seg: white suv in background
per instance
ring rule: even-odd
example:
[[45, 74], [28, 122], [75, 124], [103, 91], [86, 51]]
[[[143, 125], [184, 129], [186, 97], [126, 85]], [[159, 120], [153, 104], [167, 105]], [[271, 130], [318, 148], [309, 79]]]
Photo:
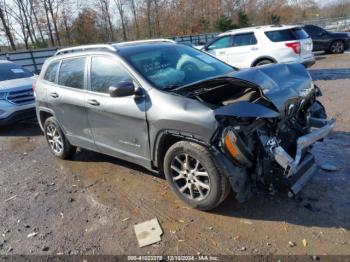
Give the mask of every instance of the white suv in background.
[[308, 67], [315, 63], [315, 58], [312, 52], [313, 46], [312, 40], [306, 32], [299, 26], [280, 26], [271, 25], [267, 26], [261, 26], [231, 30], [221, 34], [215, 39], [203, 47], [202, 50], [237, 68], [247, 68], [272, 63], [301, 63]]

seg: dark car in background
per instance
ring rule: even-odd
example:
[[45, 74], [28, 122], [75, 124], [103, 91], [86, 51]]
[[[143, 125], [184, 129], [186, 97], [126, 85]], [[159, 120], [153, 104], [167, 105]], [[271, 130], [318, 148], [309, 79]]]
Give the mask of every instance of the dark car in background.
[[313, 41], [313, 51], [323, 51], [332, 53], [337, 54], [342, 53], [350, 47], [350, 33], [342, 32], [331, 32], [324, 29], [320, 27], [313, 25], [305, 25], [304, 30], [309, 34]]

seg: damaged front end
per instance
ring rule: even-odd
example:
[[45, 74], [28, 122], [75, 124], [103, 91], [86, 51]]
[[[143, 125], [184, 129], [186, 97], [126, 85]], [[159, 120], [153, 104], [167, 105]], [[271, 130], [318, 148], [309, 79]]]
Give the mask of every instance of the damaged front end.
[[264, 68], [239, 72], [234, 75], [199, 84], [182, 90], [188, 96], [199, 100], [213, 107], [216, 119], [221, 124], [213, 138], [211, 150], [223, 172], [229, 179], [238, 201], [245, 201], [251, 194], [252, 189], [262, 187], [267, 190], [272, 191], [278, 190], [287, 192], [291, 196], [296, 195], [318, 170], [315, 160], [310, 150], [315, 142], [319, 141], [326, 137], [334, 127], [335, 119], [327, 120], [324, 108], [316, 98], [321, 95], [320, 90], [315, 86], [305, 69], [298, 65], [275, 65]]

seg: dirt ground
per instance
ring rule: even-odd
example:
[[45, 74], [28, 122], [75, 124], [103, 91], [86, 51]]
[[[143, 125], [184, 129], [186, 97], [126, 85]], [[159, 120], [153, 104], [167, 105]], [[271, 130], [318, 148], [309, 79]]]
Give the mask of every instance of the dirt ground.
[[[319, 164], [330, 163], [337, 167], [339, 171], [331, 172], [321, 171], [304, 189], [298, 198], [293, 200], [283, 195], [267, 195], [260, 193], [244, 204], [238, 204], [231, 195], [219, 208], [209, 213], [190, 209], [177, 199], [167, 186], [164, 179], [137, 166], [114, 158], [83, 150], [77, 153], [72, 161], [64, 161], [54, 158], [50, 153], [40, 130], [35, 123], [23, 123], [0, 129], [0, 254], [179, 254], [308, 254], [312, 255], [333, 254], [350, 254], [350, 65], [350, 53], [341, 55], [319, 56], [317, 64], [309, 70], [324, 95], [321, 99], [328, 111], [329, 116], [338, 118], [336, 128], [332, 135], [321, 144], [317, 144], [314, 150]], [[164, 232], [161, 243], [139, 249], [132, 225], [157, 217]], [[291, 247], [289, 241], [295, 242], [295, 246]]]

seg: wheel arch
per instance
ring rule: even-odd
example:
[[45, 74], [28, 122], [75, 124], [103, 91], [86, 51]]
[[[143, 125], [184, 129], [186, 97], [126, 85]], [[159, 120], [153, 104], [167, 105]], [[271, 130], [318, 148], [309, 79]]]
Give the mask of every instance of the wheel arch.
[[256, 65], [257, 63], [263, 60], [269, 60], [273, 62], [273, 63], [277, 63], [277, 60], [274, 58], [270, 56], [261, 56], [257, 58], [252, 62], [251, 67], [257, 66]]
[[54, 112], [51, 109], [47, 108], [39, 108], [37, 118], [38, 116], [38, 121], [41, 129], [43, 130], [44, 128], [44, 124], [47, 118], [52, 117], [50, 116], [55, 116]]
[[165, 154], [170, 147], [174, 144], [180, 141], [185, 141], [194, 142], [205, 146], [209, 146], [203, 140], [194, 136], [193, 134], [189, 133], [184, 133], [180, 131], [176, 130], [166, 129], [158, 132], [153, 148], [152, 153], [152, 161], [154, 166], [161, 172], [163, 172], [163, 163]]

